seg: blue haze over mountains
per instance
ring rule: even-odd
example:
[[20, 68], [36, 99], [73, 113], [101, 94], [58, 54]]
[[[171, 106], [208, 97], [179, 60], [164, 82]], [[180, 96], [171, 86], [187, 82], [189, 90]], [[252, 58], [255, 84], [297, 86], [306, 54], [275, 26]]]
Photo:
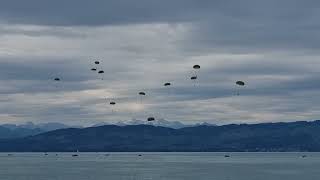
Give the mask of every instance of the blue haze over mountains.
[[[73, 128], [85, 128], [82, 126], [74, 126], [68, 125], [61, 123], [44, 123], [36, 124], [32, 122], [26, 122], [28, 123], [16, 125], [18, 124], [4, 124], [0, 125], [0, 139], [7, 139], [23, 137], [30, 136], [51, 131], [60, 129]], [[208, 123], [200, 123], [188, 125], [182, 123], [178, 121], [159, 120], [155, 122], [146, 122], [142, 120], [138, 120], [134, 119], [135, 120], [127, 121], [120, 121], [116, 123], [113, 124], [104, 122], [93, 125], [93, 127], [96, 127], [106, 125], [115, 125], [119, 126], [134, 125], [142, 125], [142, 124], [158, 126], [167, 127], [175, 129], [193, 126], [204, 125], [212, 125]]]
[[85, 128], [65, 128], [24, 137], [20, 137], [0, 140], [0, 151], [5, 152], [73, 152], [78, 150], [84, 152], [227, 152], [231, 151], [238, 152], [297, 152], [301, 151], [308, 152], [316, 152], [320, 151], [320, 120], [309, 122], [303, 121], [299, 122], [279, 123], [243, 124], [233, 124], [220, 126], [208, 125], [199, 125], [187, 127], [183, 127], [178, 129], [145, 124], [135, 125], [124, 125], [126, 124], [96, 126]]

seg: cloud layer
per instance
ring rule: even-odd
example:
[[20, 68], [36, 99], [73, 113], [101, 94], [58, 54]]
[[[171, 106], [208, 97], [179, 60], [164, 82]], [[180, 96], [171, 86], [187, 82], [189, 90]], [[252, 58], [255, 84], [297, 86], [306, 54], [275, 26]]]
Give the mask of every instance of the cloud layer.
[[[166, 0], [162, 1], [150, 0], [129, 1], [125, 0], [110, 1], [96, 0], [90, 1], [80, 0], [58, 1], [40, 0], [21, 1], [13, 0], [4, 0], [0, 5], [0, 123], [20, 123], [28, 121], [41, 122], [60, 122], [85, 125], [131, 119], [145, 119], [149, 116], [154, 116], [159, 119], [178, 120], [190, 123], [206, 121], [219, 124], [306, 120], [318, 119], [319, 94], [319, 49], [320, 25], [318, 21], [320, 4], [316, 1], [256, 1], [252, 0], [238, 1], [218, 1]], [[189, 77], [195, 74], [191, 67], [195, 64], [201, 64], [201, 69], [197, 74], [199, 78], [197, 82], [192, 82]], [[105, 71], [104, 77], [92, 72], [95, 59], [101, 62], [98, 68]], [[239, 90], [234, 83], [238, 80], [246, 81], [247, 86]], [[140, 99], [136, 93], [144, 90], [148, 95]], [[172, 86], [168, 88], [162, 86], [166, 82], [172, 82]], [[110, 107], [110, 100], [118, 102], [116, 106]], [[54, 77], [60, 77], [62, 82], [53, 82]], [[238, 90], [241, 96], [236, 96]]]

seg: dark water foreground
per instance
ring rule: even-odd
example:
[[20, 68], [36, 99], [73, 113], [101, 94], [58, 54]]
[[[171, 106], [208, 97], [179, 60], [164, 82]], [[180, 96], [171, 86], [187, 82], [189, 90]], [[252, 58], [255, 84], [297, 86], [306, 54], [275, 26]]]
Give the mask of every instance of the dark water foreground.
[[[313, 180], [320, 179], [320, 153], [81, 153], [76, 157], [72, 157], [72, 153], [40, 153], [9, 153], [2, 153], [0, 156], [0, 179], [3, 180], [141, 180], [145, 179], [162, 180], [285, 180]], [[230, 155], [230, 157], [225, 157], [225, 155]]]

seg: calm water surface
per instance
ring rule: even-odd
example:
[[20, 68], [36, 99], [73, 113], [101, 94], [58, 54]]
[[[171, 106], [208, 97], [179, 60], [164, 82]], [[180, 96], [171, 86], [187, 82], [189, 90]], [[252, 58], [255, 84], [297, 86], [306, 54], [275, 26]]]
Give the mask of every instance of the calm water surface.
[[[145, 180], [238, 180], [315, 180], [320, 179], [320, 154], [318, 153], [79, 153], [79, 157], [72, 157], [70, 153], [50, 153], [46, 156], [42, 153], [12, 153], [12, 156], [8, 156], [8, 153], [0, 153], [0, 180]], [[224, 157], [225, 154], [229, 154], [231, 157]], [[304, 154], [308, 157], [301, 158]]]

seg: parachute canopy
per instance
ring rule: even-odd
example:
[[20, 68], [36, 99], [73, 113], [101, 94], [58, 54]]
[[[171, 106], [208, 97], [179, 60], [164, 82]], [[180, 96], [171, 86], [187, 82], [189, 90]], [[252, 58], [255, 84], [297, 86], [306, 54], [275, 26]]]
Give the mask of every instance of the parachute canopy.
[[172, 84], [168, 82], [163, 85], [165, 86], [170, 86]]
[[194, 64], [193, 69], [200, 69], [200, 65], [195, 65]]
[[91, 71], [97, 71], [97, 69], [96, 68], [92, 68]]
[[189, 79], [194, 80], [198, 79], [197, 78], [197, 76], [193, 76]]
[[110, 102], [110, 105], [116, 105], [116, 102], [112, 102], [114, 101]]
[[144, 92], [140, 92], [137, 94], [145, 96], [147, 94]]
[[154, 117], [150, 117], [146, 120], [150, 122], [151, 121], [155, 121], [155, 118]]
[[102, 74], [105, 72], [102, 70], [101, 70], [97, 73]]
[[236, 84], [240, 86], [245, 86], [245, 83], [242, 81], [237, 81]]
[[100, 62], [99, 61], [95, 61], [95, 64], [100, 64]]
[[54, 81], [60, 81], [60, 78], [54, 78]]

